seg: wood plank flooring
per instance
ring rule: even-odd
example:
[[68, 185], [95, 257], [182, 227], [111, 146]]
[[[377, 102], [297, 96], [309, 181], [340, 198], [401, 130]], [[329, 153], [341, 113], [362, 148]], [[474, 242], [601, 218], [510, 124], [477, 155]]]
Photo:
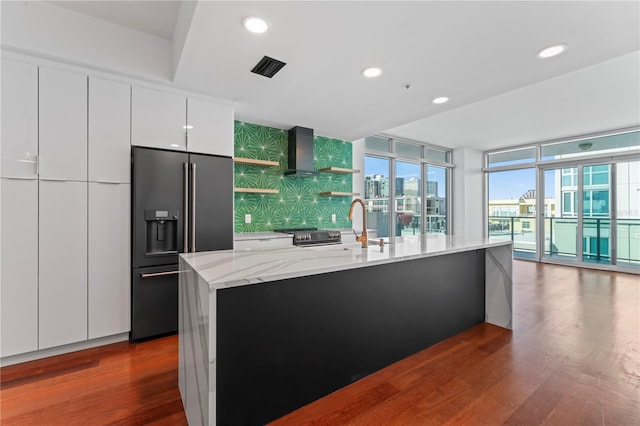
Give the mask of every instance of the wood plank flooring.
[[[273, 422], [272, 426], [303, 425], [575, 425], [640, 425], [640, 276], [520, 261], [515, 261], [514, 332], [486, 324], [482, 324], [407, 358]], [[147, 342], [132, 344], [125, 342], [0, 369], [0, 424], [5, 425], [185, 425], [186, 421], [177, 387], [177, 336], [171, 336]]]

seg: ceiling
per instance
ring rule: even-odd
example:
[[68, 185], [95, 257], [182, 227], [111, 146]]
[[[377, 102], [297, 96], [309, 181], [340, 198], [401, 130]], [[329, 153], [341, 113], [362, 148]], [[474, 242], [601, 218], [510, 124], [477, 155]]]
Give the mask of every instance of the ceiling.
[[[171, 50], [172, 64], [168, 79], [177, 87], [233, 101], [238, 120], [284, 128], [296, 125], [313, 128], [316, 134], [347, 140], [383, 133], [452, 148], [469, 147], [484, 150], [640, 125], [640, 3], [635, 1], [504, 1], [496, 2], [474, 1], [342, 1], [228, 2], [118, 1], [55, 1], [50, 4], [92, 19], [97, 18], [163, 39]], [[249, 72], [264, 54], [287, 63], [271, 80]], [[262, 36], [246, 32], [240, 24], [243, 18], [254, 14], [268, 20], [271, 29]], [[536, 51], [558, 42], [569, 45], [565, 54], [545, 60], [536, 59]], [[374, 79], [365, 79], [361, 73], [365, 66], [381, 66], [384, 74]], [[430, 103], [436, 96], [449, 96], [450, 102], [438, 106]]]

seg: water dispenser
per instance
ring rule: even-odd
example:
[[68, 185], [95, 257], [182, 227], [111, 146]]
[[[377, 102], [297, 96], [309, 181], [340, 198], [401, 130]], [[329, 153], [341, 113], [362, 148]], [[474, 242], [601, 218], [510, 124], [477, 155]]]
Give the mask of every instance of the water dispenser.
[[159, 255], [177, 253], [178, 210], [145, 210], [144, 213], [146, 224], [146, 255]]

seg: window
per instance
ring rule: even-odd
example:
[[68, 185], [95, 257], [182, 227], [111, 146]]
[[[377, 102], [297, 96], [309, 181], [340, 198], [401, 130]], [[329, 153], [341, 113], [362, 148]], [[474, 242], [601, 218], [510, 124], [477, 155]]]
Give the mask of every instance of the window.
[[[449, 233], [449, 179], [450, 167], [445, 166], [451, 159], [450, 151], [412, 141], [398, 140], [374, 136], [365, 138], [365, 203], [367, 207], [367, 221], [369, 227], [377, 229], [379, 237], [410, 235], [419, 235], [423, 233]], [[385, 155], [383, 151], [388, 151], [390, 155]]]
[[517, 149], [487, 154], [487, 162], [488, 166], [493, 167], [529, 163], [533, 163], [535, 160], [535, 147], [529, 147], [522, 149]]
[[390, 160], [387, 158], [383, 158], [371, 156], [365, 156], [364, 200], [366, 208], [367, 220], [367, 226], [372, 229], [376, 229], [378, 237], [389, 237], [389, 221], [390, 205], [389, 190]]
[[[536, 207], [535, 174], [535, 169], [531, 168], [494, 172], [488, 173], [489, 211], [495, 213], [488, 218], [488, 238], [501, 240], [508, 239], [514, 241], [514, 257], [531, 257], [535, 252], [536, 245], [535, 222], [521, 220], [535, 215]], [[506, 222], [504, 218], [509, 218]], [[523, 223], [527, 223], [526, 228]], [[534, 223], [533, 228], [530, 223]]]
[[[595, 263], [640, 268], [640, 246], [637, 242], [640, 235], [640, 218], [638, 211], [640, 191], [636, 190], [639, 184], [637, 154], [640, 150], [640, 131], [633, 129], [603, 135], [553, 142], [542, 142], [526, 146], [485, 153], [488, 199], [488, 238], [511, 239], [514, 243], [514, 257], [518, 256], [519, 247], [518, 234], [539, 234], [533, 258]], [[523, 173], [532, 169], [531, 190], [535, 203], [527, 203], [527, 194], [517, 195], [521, 181], [517, 173]], [[498, 179], [505, 176], [504, 192], [499, 190]], [[511, 209], [514, 204], [519, 207], [516, 215]], [[535, 201], [545, 203], [536, 209]], [[608, 246], [615, 243], [617, 253]], [[535, 220], [524, 220], [523, 217], [535, 217]], [[537, 215], [536, 211], [544, 211], [544, 215]]]

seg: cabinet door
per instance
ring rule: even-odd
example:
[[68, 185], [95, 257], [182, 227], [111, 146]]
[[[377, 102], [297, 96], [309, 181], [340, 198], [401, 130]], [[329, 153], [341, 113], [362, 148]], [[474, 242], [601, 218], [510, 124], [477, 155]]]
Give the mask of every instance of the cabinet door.
[[131, 166], [130, 153], [130, 86], [125, 84], [94, 78], [89, 78], [88, 137], [88, 181], [130, 183], [130, 170]]
[[215, 103], [197, 99], [189, 98], [188, 103], [187, 116], [188, 150], [192, 152], [212, 154], [233, 157], [234, 133], [234, 118], [232, 106]]
[[130, 331], [130, 295], [131, 291], [130, 272], [130, 184], [93, 183], [89, 182], [88, 205], [88, 337], [92, 339]]
[[39, 135], [40, 179], [50, 179], [87, 181], [87, 76], [80, 74], [66, 71], [40, 67], [39, 74]]
[[153, 147], [174, 150], [186, 150], [186, 97], [150, 89], [133, 86], [132, 91], [131, 139], [132, 145]]
[[36, 66], [2, 58], [1, 64], [1, 132], [2, 148], [0, 152], [1, 162], [0, 169], [3, 177], [37, 178], [37, 169], [36, 165], [38, 150], [38, 70]]
[[0, 182], [2, 231], [0, 235], [1, 244], [0, 297], [0, 345], [2, 357], [38, 350], [38, 180], [7, 179], [3, 178]]
[[43, 349], [86, 340], [87, 336], [87, 182], [41, 181], [40, 185], [39, 226], [39, 349]]

